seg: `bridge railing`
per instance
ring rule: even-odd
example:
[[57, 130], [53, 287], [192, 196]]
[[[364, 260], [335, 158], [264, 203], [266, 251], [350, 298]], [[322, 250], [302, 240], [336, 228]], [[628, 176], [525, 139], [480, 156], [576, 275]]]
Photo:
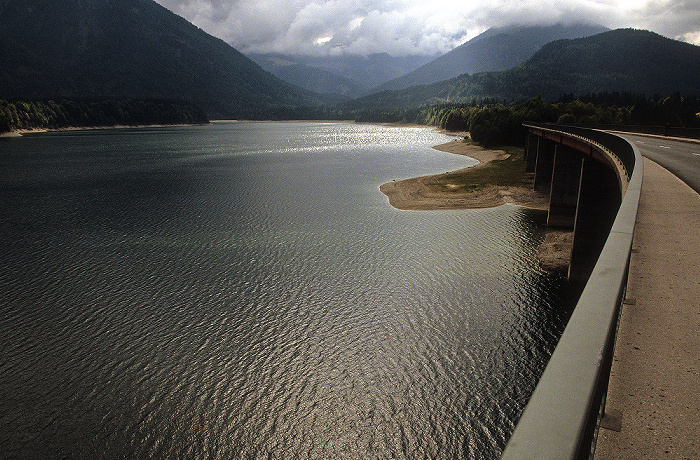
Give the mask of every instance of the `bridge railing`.
[[627, 171], [633, 171], [635, 164], [635, 152], [633, 146], [623, 138], [614, 134], [596, 129], [586, 128], [577, 126], [548, 123], [527, 123], [525, 126], [570, 135], [586, 139], [594, 143], [602, 146], [616, 155], [622, 162]]
[[661, 136], [700, 139], [700, 128], [693, 128], [674, 126], [663, 126], [629, 125], [607, 124], [605, 125], [597, 125], [596, 129], [604, 129], [610, 131], [617, 131], [642, 134], [651, 134]]
[[533, 125], [532, 127], [567, 133], [574, 136], [581, 136], [600, 144], [617, 155], [631, 174], [618, 212], [607, 240], [558, 344], [503, 454], [502, 459], [579, 459], [590, 458], [594, 451], [601, 416], [603, 411], [620, 312], [625, 296], [634, 229], [641, 190], [643, 169], [641, 156], [634, 146], [616, 135], [594, 130], [553, 125]]

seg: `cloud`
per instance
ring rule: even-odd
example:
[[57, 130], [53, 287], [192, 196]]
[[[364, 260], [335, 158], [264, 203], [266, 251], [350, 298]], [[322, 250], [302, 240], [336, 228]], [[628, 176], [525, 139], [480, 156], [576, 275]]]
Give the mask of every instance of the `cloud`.
[[288, 54], [324, 55], [347, 53], [363, 55], [384, 52], [397, 56], [414, 54], [431, 55], [445, 53], [490, 27], [517, 24], [527, 25], [583, 22], [603, 25], [611, 28], [630, 27], [649, 29], [666, 36], [700, 44], [700, 3], [695, 0], [561, 0], [554, 5], [540, 0], [498, 0], [487, 2], [475, 0], [329, 0], [155, 0], [213, 35], [223, 39], [243, 52], [278, 52]]
[[632, 10], [631, 13], [636, 15], [635, 22], [639, 28], [644, 28], [656, 31], [666, 36], [690, 42], [700, 46], [700, 2], [683, 0], [666, 0], [664, 1], [646, 2], [642, 8]]

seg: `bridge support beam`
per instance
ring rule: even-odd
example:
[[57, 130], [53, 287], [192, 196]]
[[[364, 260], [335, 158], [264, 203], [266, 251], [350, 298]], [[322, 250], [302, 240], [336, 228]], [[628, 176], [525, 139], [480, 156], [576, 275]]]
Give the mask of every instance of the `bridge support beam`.
[[575, 285], [585, 285], [599, 257], [610, 231], [621, 202], [621, 195], [618, 178], [613, 170], [607, 166], [590, 158], [585, 158], [582, 162], [581, 175], [574, 230], [573, 244], [569, 274], [570, 281]]
[[552, 171], [553, 171], [554, 156], [556, 148], [556, 143], [543, 138], [538, 138], [537, 154], [535, 163], [534, 190], [547, 190], [551, 184]]
[[584, 156], [572, 148], [557, 144], [555, 151], [550, 191], [550, 199], [547, 225], [551, 227], [558, 227], [573, 230], [575, 224], [581, 178], [582, 164]]
[[526, 162], [526, 172], [535, 172], [536, 165], [537, 159], [537, 154], [539, 141], [539, 137], [528, 132], [525, 148], [525, 153], [524, 157]]

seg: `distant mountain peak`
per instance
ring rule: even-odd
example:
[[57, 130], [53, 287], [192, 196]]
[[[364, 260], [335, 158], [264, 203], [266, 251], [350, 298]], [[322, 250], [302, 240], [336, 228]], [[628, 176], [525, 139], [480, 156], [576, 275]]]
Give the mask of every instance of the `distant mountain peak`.
[[556, 100], [566, 94], [578, 95], [619, 92], [670, 95], [676, 93], [695, 95], [700, 91], [700, 46], [667, 38], [650, 31], [633, 29], [616, 29], [581, 38], [555, 40], [546, 44], [528, 60], [508, 70], [492, 72], [484, 72], [471, 75], [464, 74], [449, 80], [392, 91], [384, 91], [349, 103], [348, 108], [375, 108], [419, 107], [429, 104], [449, 102], [464, 103], [473, 99], [520, 100], [542, 95], [545, 99]]
[[247, 55], [263, 68], [281, 79], [296, 85], [318, 93], [332, 93], [348, 97], [357, 97], [366, 93], [373, 87], [411, 71], [428, 62], [432, 58], [424, 56], [417, 56], [395, 57], [385, 53], [376, 53], [365, 56], [348, 54], [340, 56], [305, 56], [295, 55], [289, 56], [275, 53], [257, 54], [252, 53]]
[[390, 89], [402, 89], [412, 86], [429, 84], [450, 79], [462, 74], [472, 74], [480, 72], [505, 70], [526, 61], [545, 44], [557, 39], [583, 37], [597, 34], [609, 29], [600, 26], [585, 24], [560, 24], [533, 26], [515, 24], [503, 27], [491, 28], [456, 48], [408, 74], [375, 88], [372, 93]]

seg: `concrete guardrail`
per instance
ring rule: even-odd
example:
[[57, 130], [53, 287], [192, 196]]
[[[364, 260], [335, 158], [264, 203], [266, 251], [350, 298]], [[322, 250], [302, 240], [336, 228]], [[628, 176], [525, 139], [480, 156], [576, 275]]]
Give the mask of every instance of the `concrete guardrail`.
[[620, 137], [603, 131], [554, 125], [533, 125], [537, 128], [561, 132], [565, 135], [583, 137], [603, 146], [621, 160], [630, 176], [620, 207], [600, 256], [585, 286], [562, 336], [502, 456], [504, 460], [524, 459], [535, 460], [592, 458], [601, 416], [603, 412], [621, 307], [625, 296], [633, 236], [641, 191], [643, 170], [642, 157], [635, 147]]

